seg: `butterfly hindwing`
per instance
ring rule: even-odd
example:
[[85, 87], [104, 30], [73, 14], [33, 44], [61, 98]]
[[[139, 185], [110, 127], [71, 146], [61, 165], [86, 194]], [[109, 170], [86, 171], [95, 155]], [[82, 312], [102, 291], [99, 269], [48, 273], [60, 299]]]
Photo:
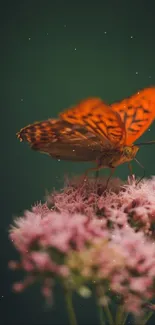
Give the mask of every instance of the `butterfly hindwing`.
[[26, 127], [22, 129], [18, 132], [17, 136], [21, 141], [25, 141], [29, 143], [32, 149], [49, 154], [51, 157], [59, 159], [77, 161], [94, 161], [100, 154], [102, 150], [102, 145], [100, 139], [86, 129], [81, 126], [77, 125], [73, 125], [65, 121], [59, 120], [54, 120], [50, 119], [42, 122], [37, 122]]

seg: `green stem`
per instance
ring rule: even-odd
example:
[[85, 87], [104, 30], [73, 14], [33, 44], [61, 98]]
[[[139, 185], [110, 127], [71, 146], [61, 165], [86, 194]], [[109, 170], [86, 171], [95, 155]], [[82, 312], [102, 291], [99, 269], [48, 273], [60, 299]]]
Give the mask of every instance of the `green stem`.
[[142, 322], [141, 325], [146, 325], [149, 319], [150, 319], [154, 312], [152, 311], [148, 312], [148, 313]]
[[69, 318], [70, 324], [71, 325], [77, 325], [76, 315], [75, 314], [72, 301], [72, 294], [69, 290], [65, 290], [65, 296], [67, 308]]
[[126, 321], [128, 317], [128, 313], [124, 313], [124, 316], [122, 321], [122, 325], [125, 325]]
[[128, 312], [127, 314], [124, 310], [124, 307], [120, 305], [117, 310], [116, 315], [115, 324], [118, 325], [125, 325], [126, 320], [128, 316]]
[[104, 307], [104, 311], [108, 321], [109, 325], [114, 325], [114, 320], [113, 322], [112, 314], [111, 313], [108, 305], [105, 305]]
[[99, 318], [100, 322], [100, 325], [106, 325], [104, 317], [103, 308], [102, 306], [97, 303], [98, 309]]
[[122, 319], [122, 318], [124, 311], [122, 306], [118, 305], [116, 315], [115, 324], [117, 325], [121, 325]]

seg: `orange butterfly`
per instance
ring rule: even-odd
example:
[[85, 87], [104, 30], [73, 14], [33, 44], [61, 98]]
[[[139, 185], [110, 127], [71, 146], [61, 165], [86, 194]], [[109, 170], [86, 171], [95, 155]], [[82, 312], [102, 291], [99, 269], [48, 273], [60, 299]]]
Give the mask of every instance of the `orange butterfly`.
[[[30, 144], [31, 148], [48, 154], [54, 158], [73, 161], [96, 161], [97, 165], [96, 170], [106, 167], [113, 169], [122, 163], [129, 162], [134, 159], [138, 162], [135, 157], [140, 145], [145, 144], [134, 145], [133, 142], [139, 138], [149, 126], [155, 118], [155, 87], [150, 87], [142, 90], [130, 97], [119, 102], [107, 106], [100, 98], [90, 98], [83, 100], [76, 105], [66, 110], [60, 114], [58, 119], [50, 119], [32, 124], [25, 127], [17, 133], [17, 137], [22, 141], [26, 141]], [[154, 143], [153, 140], [147, 143]]]

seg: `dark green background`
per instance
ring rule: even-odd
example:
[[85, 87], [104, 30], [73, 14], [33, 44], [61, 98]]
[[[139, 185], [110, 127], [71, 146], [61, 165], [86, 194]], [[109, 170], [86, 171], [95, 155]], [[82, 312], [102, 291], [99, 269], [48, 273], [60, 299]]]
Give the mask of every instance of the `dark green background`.
[[[87, 164], [81, 163], [58, 162], [45, 155], [31, 151], [26, 144], [20, 144], [15, 135], [20, 128], [35, 121], [55, 117], [63, 109], [88, 96], [99, 96], [109, 103], [123, 98], [132, 94], [142, 88], [155, 84], [155, 6], [154, 1], [125, 0], [119, 1], [69, 1], [57, 0], [45, 1], [21, 0], [15, 1], [11, 0], [1, 2], [0, 17], [1, 36], [0, 41], [1, 83], [1, 103], [0, 107], [1, 117], [1, 169], [1, 216], [0, 231], [1, 265], [0, 312], [1, 323], [8, 324], [67, 324], [67, 317], [64, 307], [62, 295], [58, 290], [55, 307], [51, 310], [46, 310], [38, 288], [31, 288], [21, 295], [16, 295], [11, 292], [11, 284], [21, 276], [7, 270], [8, 260], [18, 257], [7, 237], [8, 228], [14, 216], [21, 215], [23, 210], [30, 208], [35, 201], [43, 199], [46, 189], [59, 188], [63, 185], [63, 178], [66, 173], [73, 174], [85, 172]], [[96, 313], [91, 302], [80, 300], [76, 301], [79, 324], [96, 324]], [[155, 146], [142, 147], [137, 157], [145, 167], [148, 176], [154, 175], [155, 153]], [[155, 124], [142, 136], [143, 140], [155, 140]], [[127, 165], [119, 167], [116, 174], [125, 179], [128, 174]], [[134, 164], [134, 170], [138, 175], [142, 175], [142, 170]]]

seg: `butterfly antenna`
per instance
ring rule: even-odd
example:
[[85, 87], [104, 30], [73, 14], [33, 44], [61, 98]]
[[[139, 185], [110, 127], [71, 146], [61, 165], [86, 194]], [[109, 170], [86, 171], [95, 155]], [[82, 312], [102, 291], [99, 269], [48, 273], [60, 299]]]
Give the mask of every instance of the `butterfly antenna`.
[[139, 143], [135, 144], [138, 146], [141, 146], [146, 145], [155, 144], [155, 140], [154, 140], [152, 141], [151, 141]]
[[141, 178], [140, 178], [136, 184], [136, 185], [142, 181], [142, 180], [145, 176], [145, 169], [143, 165], [135, 158], [134, 159], [139, 166], [143, 169], [143, 174]]

